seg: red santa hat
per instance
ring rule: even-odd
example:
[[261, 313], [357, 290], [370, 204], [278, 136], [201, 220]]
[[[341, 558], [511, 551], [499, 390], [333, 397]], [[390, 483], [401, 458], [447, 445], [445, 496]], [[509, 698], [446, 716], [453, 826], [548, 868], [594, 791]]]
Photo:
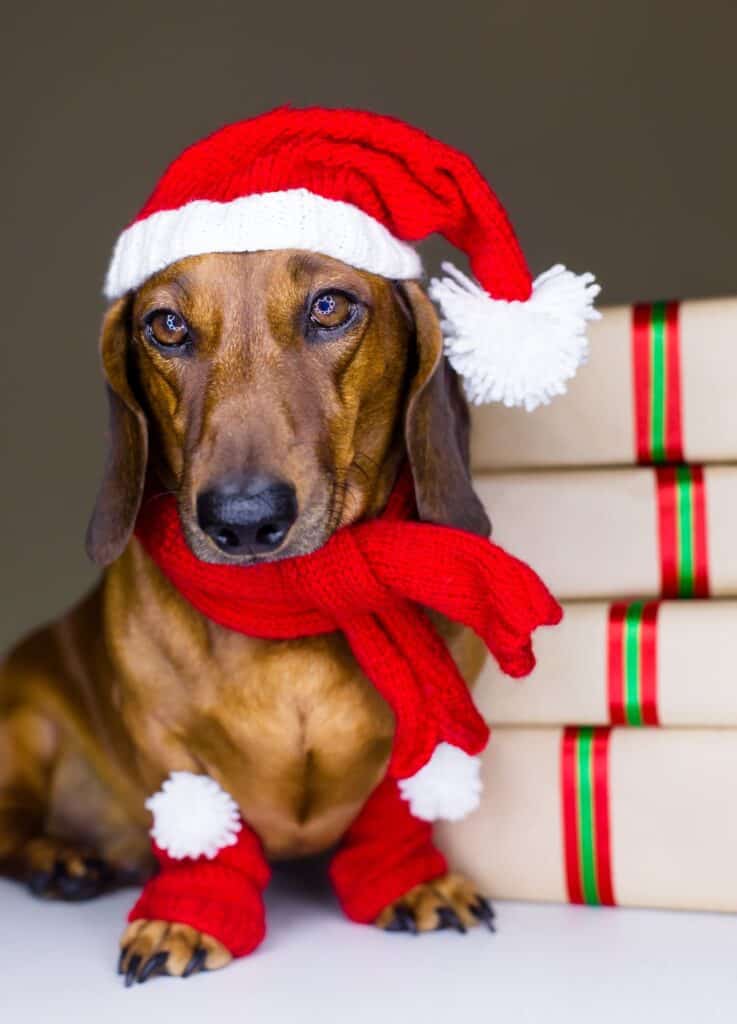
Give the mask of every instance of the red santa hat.
[[505, 210], [469, 157], [398, 120], [363, 111], [283, 108], [227, 126], [188, 148], [169, 166], [139, 214], [119, 237], [106, 278], [105, 296], [112, 301], [168, 265], [186, 257], [212, 252], [249, 252], [289, 248], [317, 251], [391, 280], [421, 277], [421, 259], [412, 244], [437, 231], [467, 255], [476, 283], [447, 262], [442, 265], [446, 276], [432, 281], [428, 292], [441, 308], [447, 357], [463, 379], [471, 402], [499, 401], [532, 409], [562, 392], [586, 356], [586, 322], [598, 316], [592, 304], [600, 289], [591, 274], [575, 275], [559, 264], [533, 280]]

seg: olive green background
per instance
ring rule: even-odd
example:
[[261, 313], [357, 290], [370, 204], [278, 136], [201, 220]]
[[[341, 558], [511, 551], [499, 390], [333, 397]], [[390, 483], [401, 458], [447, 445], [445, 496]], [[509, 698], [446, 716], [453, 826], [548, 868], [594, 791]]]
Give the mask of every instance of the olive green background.
[[183, 146], [222, 124], [283, 103], [361, 106], [403, 117], [471, 153], [507, 205], [535, 272], [558, 260], [599, 274], [608, 303], [644, 298], [712, 295], [734, 291], [737, 160], [735, 133], [737, 6], [733, 1], [517, 0], [441, 3], [348, 1], [322, 4], [205, 2], [69, 3], [27, 3], [6, 10], [0, 32], [2, 336], [0, 342], [0, 574], [0, 648], [28, 627], [59, 612], [95, 578], [83, 552], [82, 538], [101, 464], [105, 421], [96, 352], [103, 275], [115, 236], [141, 204], [163, 167]]

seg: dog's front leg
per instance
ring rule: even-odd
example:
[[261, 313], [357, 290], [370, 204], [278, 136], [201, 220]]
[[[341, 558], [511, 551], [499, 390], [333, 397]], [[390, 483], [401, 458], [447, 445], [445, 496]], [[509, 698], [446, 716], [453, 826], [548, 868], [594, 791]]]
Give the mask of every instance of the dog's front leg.
[[264, 939], [266, 928], [262, 894], [271, 874], [257, 835], [242, 821], [235, 844], [220, 849], [214, 858], [203, 857], [175, 859], [159, 847], [153, 846], [161, 870], [146, 885], [129, 915], [129, 925], [122, 937], [119, 970], [125, 977], [127, 985], [161, 974], [187, 977], [200, 971], [221, 968], [233, 959], [251, 953]]
[[360, 923], [373, 923], [388, 931], [422, 932], [446, 928], [464, 931], [482, 922], [493, 930], [493, 912], [489, 904], [472, 883], [460, 875], [449, 872], [445, 857], [434, 847], [431, 824], [413, 817], [406, 802], [401, 798], [396, 783], [387, 777], [373, 793], [347, 832], [330, 866], [331, 881], [345, 913], [350, 919]]

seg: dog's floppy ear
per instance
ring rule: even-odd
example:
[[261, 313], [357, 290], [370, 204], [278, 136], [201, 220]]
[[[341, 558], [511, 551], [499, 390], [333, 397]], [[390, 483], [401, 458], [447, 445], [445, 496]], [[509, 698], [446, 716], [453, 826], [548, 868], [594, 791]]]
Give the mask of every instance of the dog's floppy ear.
[[148, 432], [146, 418], [131, 388], [128, 369], [128, 344], [130, 309], [130, 297], [124, 297], [113, 304], [105, 315], [101, 333], [100, 348], [109, 406], [109, 444], [102, 480], [87, 531], [86, 543], [88, 555], [99, 565], [107, 566], [121, 554], [131, 536], [140, 505], [144, 488], [148, 451]]
[[469, 464], [469, 413], [459, 379], [443, 355], [442, 333], [435, 309], [421, 287], [414, 282], [402, 282], [398, 287], [414, 325], [416, 357], [406, 409], [405, 441], [414, 483], [419, 515], [422, 520], [457, 527], [485, 537], [491, 533], [491, 525], [484, 509], [472, 486]]

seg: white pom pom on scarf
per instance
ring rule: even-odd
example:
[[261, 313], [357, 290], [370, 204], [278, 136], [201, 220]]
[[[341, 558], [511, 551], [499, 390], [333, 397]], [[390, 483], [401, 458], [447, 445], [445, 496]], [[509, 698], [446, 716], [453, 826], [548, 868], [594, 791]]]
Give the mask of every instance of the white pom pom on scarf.
[[465, 817], [479, 806], [483, 786], [480, 776], [480, 759], [470, 755], [452, 744], [441, 742], [436, 747], [429, 761], [414, 776], [399, 780], [398, 785], [402, 797], [409, 803], [412, 814], [417, 818], [428, 821], [443, 819], [455, 822]]
[[235, 844], [242, 825], [238, 808], [234, 800], [210, 776], [181, 771], [172, 772], [159, 791], [147, 800], [145, 806], [153, 815], [154, 823], [150, 833], [157, 845], [175, 859], [206, 857], [212, 860], [222, 848]]
[[566, 385], [587, 357], [586, 323], [601, 317], [592, 304], [601, 290], [591, 273], [576, 275], [561, 265], [554, 266], [535, 279], [529, 300], [521, 301], [496, 300], [449, 262], [441, 265], [448, 277], [431, 280], [429, 295], [442, 309], [446, 354], [452, 366], [463, 379], [468, 398], [474, 405], [498, 401], [507, 406], [523, 406], [529, 411], [565, 392]]

